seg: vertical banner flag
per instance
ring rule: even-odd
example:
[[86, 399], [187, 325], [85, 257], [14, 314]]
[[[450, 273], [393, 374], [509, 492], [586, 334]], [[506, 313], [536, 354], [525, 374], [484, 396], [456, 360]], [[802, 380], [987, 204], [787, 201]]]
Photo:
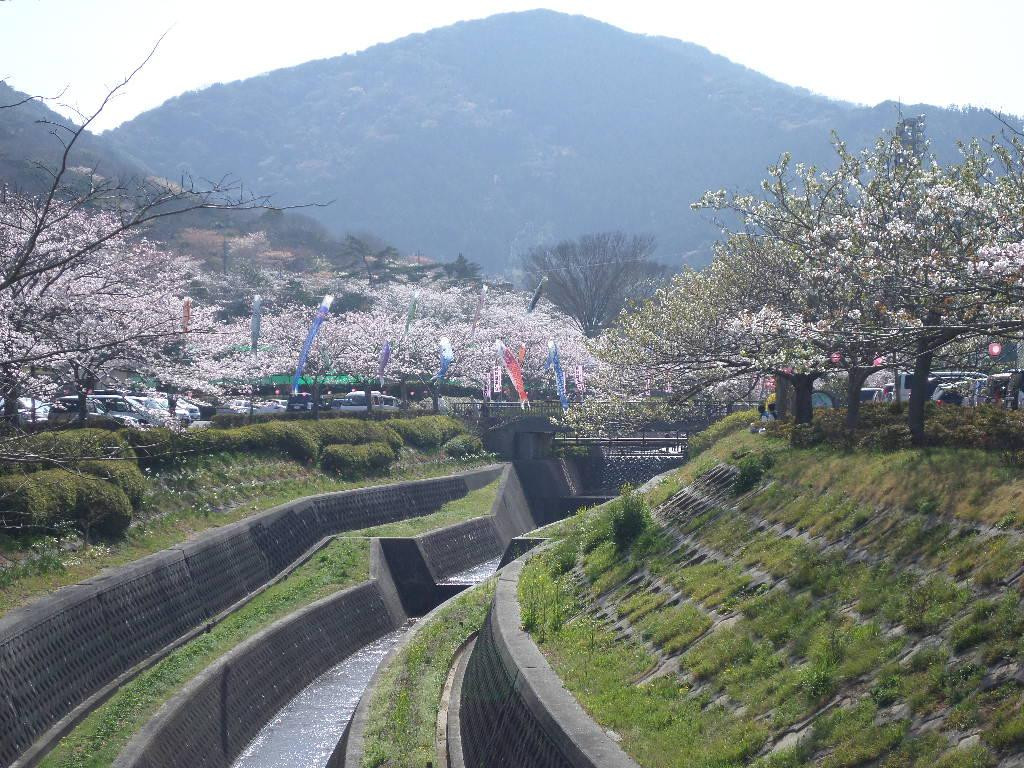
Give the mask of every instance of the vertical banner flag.
[[560, 358], [559, 348], [554, 340], [548, 340], [549, 355], [545, 366], [545, 370], [553, 370], [555, 376], [556, 388], [563, 411], [567, 411], [569, 407], [569, 402], [566, 390], [565, 381], [565, 377]]
[[183, 332], [188, 333], [191, 318], [192, 300], [190, 297], [186, 297], [183, 302], [182, 328]]
[[491, 376], [484, 376], [481, 380], [481, 385], [482, 396], [485, 400], [490, 399], [491, 391]]
[[520, 399], [521, 408], [525, 408], [528, 404], [528, 399], [523, 380], [522, 371], [516, 358], [510, 350], [500, 340], [496, 340], [495, 345], [495, 349], [501, 353], [505, 368]]
[[486, 299], [488, 288], [485, 284], [481, 290], [474, 316], [471, 332], [471, 337], [474, 336]]
[[543, 286], [547, 279], [547, 276], [543, 276], [539, 282], [528, 307], [528, 313], [533, 311], [537, 305], [541, 297]]
[[321, 325], [329, 313], [331, 305], [333, 301], [333, 296], [326, 295], [320, 305], [313, 320], [312, 324], [302, 347], [293, 379], [292, 384], [292, 394], [298, 394], [303, 370], [310, 350], [316, 335]]
[[502, 369], [499, 365], [492, 368], [491, 375], [492, 379], [491, 390], [492, 396], [495, 394], [500, 394], [502, 391]]
[[391, 356], [391, 345], [390, 340], [386, 340], [379, 356], [378, 363], [378, 377], [382, 391], [384, 387], [384, 373]]
[[584, 371], [582, 364], [577, 364], [575, 371], [575, 381], [577, 390], [582, 394], [585, 390]]
[[256, 294], [253, 299], [251, 322], [251, 350], [255, 355], [257, 348], [261, 327], [262, 301], [261, 295]]
[[408, 335], [410, 326], [414, 318], [417, 306], [419, 294], [418, 290], [413, 293], [407, 313], [404, 329], [404, 335]]
[[439, 341], [439, 359], [440, 365], [438, 373], [431, 380], [442, 381], [447, 375], [448, 370], [455, 358], [450, 340], [446, 337], [442, 337]]

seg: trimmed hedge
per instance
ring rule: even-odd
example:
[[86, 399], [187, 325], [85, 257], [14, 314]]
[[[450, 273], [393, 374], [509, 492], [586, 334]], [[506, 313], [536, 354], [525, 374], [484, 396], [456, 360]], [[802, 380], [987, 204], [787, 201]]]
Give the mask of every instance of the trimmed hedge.
[[[881, 451], [896, 451], [910, 446], [910, 431], [906, 425], [906, 409], [895, 404], [879, 403], [861, 404], [857, 429], [849, 430], [845, 424], [846, 409], [815, 410], [813, 423], [806, 425], [795, 425], [790, 422], [768, 422], [767, 427], [769, 434], [788, 439], [796, 447], [809, 447], [823, 444], [848, 450], [857, 449]], [[1005, 410], [994, 406], [961, 407], [927, 402], [925, 410], [925, 445], [936, 447], [974, 448], [1001, 452], [1014, 464], [1024, 452], [1024, 411]]]
[[95, 477], [106, 480], [124, 491], [134, 509], [138, 509], [146, 490], [146, 480], [135, 461], [125, 460], [107, 460], [105, 461], [88, 461], [80, 463], [79, 470]]
[[430, 449], [439, 448], [452, 438], [466, 431], [463, 425], [452, 417], [441, 415], [434, 415], [407, 419], [396, 419], [389, 423], [390, 427], [400, 435], [405, 443], [421, 449]]
[[135, 458], [134, 453], [127, 438], [123, 433], [94, 428], [74, 428], [57, 431], [47, 431], [25, 436], [12, 437], [2, 441], [8, 446], [11, 453], [30, 454], [50, 458], [29, 462], [0, 464], [0, 475], [15, 472], [28, 472], [54, 468], [56, 463], [74, 465], [80, 461], [105, 458]]
[[131, 521], [131, 503], [123, 490], [107, 481], [61, 469], [50, 469], [27, 474], [13, 475], [0, 478], [0, 506], [15, 519], [27, 525], [53, 528], [70, 521], [83, 531], [96, 531], [111, 537], [122, 534]]
[[473, 435], [466, 434], [459, 435], [451, 439], [444, 444], [444, 452], [449, 456], [455, 458], [463, 458], [467, 456], [478, 455], [484, 452], [484, 448], [481, 439]]
[[461, 424], [447, 417], [425, 417], [416, 419], [393, 420], [386, 423], [355, 419], [332, 419], [321, 421], [274, 421], [228, 429], [200, 429], [177, 432], [165, 428], [127, 431], [128, 438], [143, 463], [147, 465], [163, 464], [190, 455], [218, 452], [257, 452], [280, 453], [306, 464], [314, 464], [325, 446], [341, 444], [384, 443], [393, 451], [399, 450], [404, 442], [395, 425], [411, 425], [407, 431], [416, 440], [437, 440], [429, 447], [436, 447], [454, 434], [453, 429], [463, 431]]
[[324, 450], [320, 465], [325, 471], [335, 473], [346, 479], [359, 479], [367, 476], [384, 472], [395, 459], [395, 454], [388, 444], [378, 442], [355, 445], [329, 445]]

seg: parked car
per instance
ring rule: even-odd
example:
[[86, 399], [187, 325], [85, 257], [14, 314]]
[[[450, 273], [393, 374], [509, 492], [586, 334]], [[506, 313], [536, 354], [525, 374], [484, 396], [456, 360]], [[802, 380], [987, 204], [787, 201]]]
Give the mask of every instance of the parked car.
[[[200, 410], [197, 406], [182, 398], [176, 398], [173, 418], [186, 425], [194, 421], [200, 420]], [[155, 401], [160, 408], [166, 411], [170, 414], [170, 406], [169, 397], [158, 393], [150, 398]]]
[[866, 387], [861, 389], [860, 394], [860, 402], [875, 402], [884, 400], [884, 393], [882, 388], [876, 387]]
[[313, 407], [314, 398], [311, 393], [300, 393], [289, 396], [286, 405], [286, 410], [290, 412], [295, 411], [311, 411]]
[[120, 394], [95, 393], [91, 396], [102, 405], [108, 415], [115, 417], [124, 417], [131, 418], [143, 425], [152, 426], [163, 425], [170, 415], [161, 415], [150, 411], [133, 402], [133, 398]]
[[271, 400], [256, 401], [254, 404], [253, 412], [257, 414], [276, 414], [285, 412], [287, 409], [287, 400]]
[[217, 406], [216, 413], [221, 414], [248, 414], [250, 407], [250, 401], [245, 399], [231, 399]]
[[[50, 408], [50, 404], [41, 400], [28, 397], [20, 397], [18, 400], [18, 414], [19, 420], [23, 423], [27, 423], [47, 421]], [[0, 414], [4, 410], [5, 398], [0, 398]]]
[[[52, 424], [62, 424], [80, 420], [80, 410], [78, 396], [72, 395], [58, 398], [51, 404], [48, 415], [48, 422]], [[128, 427], [138, 428], [141, 422], [133, 416], [123, 412], [107, 410], [99, 399], [89, 395], [86, 399], [86, 409], [89, 417], [104, 417], [112, 419]]]
[[156, 424], [167, 425], [173, 420], [169, 410], [166, 406], [166, 400], [161, 405], [161, 401], [156, 398], [147, 396], [134, 396], [130, 395], [125, 397], [129, 402], [147, 414], [151, 419], [150, 423], [156, 425]]
[[[334, 410], [355, 412], [366, 411], [367, 401], [365, 392], [353, 391], [346, 396], [332, 400], [329, 409]], [[373, 409], [386, 412], [395, 412], [400, 410], [401, 401], [397, 398], [374, 391], [371, 395], [371, 404]]]

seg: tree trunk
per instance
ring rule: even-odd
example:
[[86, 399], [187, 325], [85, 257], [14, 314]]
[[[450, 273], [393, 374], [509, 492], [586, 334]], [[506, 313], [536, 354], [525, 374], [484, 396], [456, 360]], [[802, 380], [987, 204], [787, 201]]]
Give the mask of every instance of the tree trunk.
[[924, 445], [924, 425], [925, 405], [927, 397], [928, 379], [934, 354], [931, 338], [917, 341], [914, 368], [914, 378], [908, 405], [908, 424], [914, 445]]
[[12, 382], [5, 388], [4, 395], [3, 420], [9, 424], [16, 425], [18, 421], [19, 391], [17, 385]]
[[84, 425], [88, 420], [88, 413], [87, 396], [85, 390], [80, 387], [77, 394], [77, 403], [80, 420]]
[[320, 382], [316, 379], [312, 385], [312, 392], [313, 396], [312, 403], [313, 420], [319, 420], [320, 404]]
[[788, 417], [789, 413], [788, 403], [789, 399], [790, 385], [789, 379], [780, 375], [775, 375], [776, 387], [776, 398], [775, 402], [776, 408], [776, 415], [779, 420], [783, 420]]
[[372, 413], [372, 383], [368, 380], [364, 387], [364, 391], [366, 399], [366, 412], [368, 415]]
[[860, 396], [860, 392], [866, 379], [870, 374], [870, 369], [855, 367], [848, 371], [847, 398], [848, 402], [845, 423], [846, 427], [851, 430], [855, 429], [858, 423], [861, 400]]
[[439, 412], [439, 396], [440, 380], [435, 384], [431, 385], [432, 406], [432, 410], [435, 414]]
[[1008, 396], [1010, 399], [1010, 404], [1009, 406], [1011, 410], [1018, 410], [1019, 406], [1019, 395], [1021, 388], [1021, 372], [1018, 371], [1012, 374], [1009, 380], [1008, 392]]
[[810, 374], [793, 374], [792, 381], [794, 392], [794, 423], [799, 424], [808, 424], [812, 422], [813, 416], [812, 398], [814, 381], [817, 377]]
[[409, 407], [408, 384], [405, 378], [402, 378], [400, 386], [400, 395], [403, 407], [403, 409], [407, 409]]

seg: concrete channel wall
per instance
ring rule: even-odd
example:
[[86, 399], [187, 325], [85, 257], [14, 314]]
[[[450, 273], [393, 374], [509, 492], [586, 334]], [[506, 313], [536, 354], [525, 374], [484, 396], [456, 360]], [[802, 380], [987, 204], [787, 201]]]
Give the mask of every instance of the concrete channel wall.
[[[500, 473], [498, 491], [489, 516], [466, 521], [413, 538], [377, 538], [371, 542], [371, 580], [289, 616], [229, 652], [172, 698], [129, 743], [115, 763], [116, 768], [169, 768], [186, 765], [190, 768], [228, 768], [262, 726], [307, 685], [353, 652], [400, 626], [410, 617], [422, 616], [465, 588], [437, 583], [445, 576], [464, 570], [501, 554], [493, 544], [537, 527], [513, 464], [493, 471], [488, 482]], [[472, 478], [481, 488], [488, 475]], [[344, 744], [340, 745], [333, 760], [341, 759]]]
[[267, 583], [323, 538], [331, 534], [429, 514], [441, 506], [495, 480], [505, 469], [497, 465], [454, 476], [318, 495], [289, 503], [200, 535], [193, 540], [58, 591], [0, 619], [0, 765], [29, 764], [59, 732], [67, 729], [117, 684], [155, 654]]
[[451, 765], [470, 768], [639, 768], [590, 717], [563, 685], [529, 635], [522, 629], [517, 593], [519, 577], [527, 555], [511, 563], [500, 572], [494, 600], [486, 622], [477, 639], [463, 676], [458, 698], [462, 755], [451, 755]]

